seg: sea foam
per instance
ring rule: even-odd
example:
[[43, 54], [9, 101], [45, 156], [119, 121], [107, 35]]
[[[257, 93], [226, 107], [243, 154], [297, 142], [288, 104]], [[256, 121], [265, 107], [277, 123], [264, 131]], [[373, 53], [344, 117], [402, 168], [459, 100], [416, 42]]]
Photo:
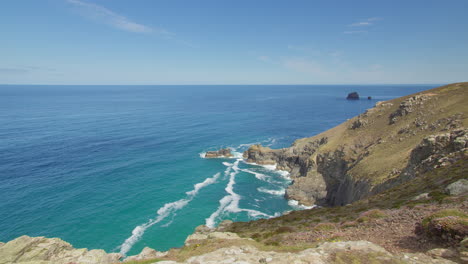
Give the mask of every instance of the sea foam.
[[273, 195], [280, 196], [284, 196], [285, 194], [285, 189], [281, 188], [283, 189], [277, 190], [273, 190], [261, 187], [256, 189], [260, 192], [267, 193]]
[[171, 203], [167, 203], [162, 207], [158, 209], [156, 218], [150, 220], [146, 223], [138, 226], [134, 228], [130, 237], [128, 237], [120, 247], [120, 253], [125, 256], [135, 243], [139, 241], [143, 235], [146, 230], [150, 227], [160, 222], [170, 215], [172, 214], [174, 216], [177, 211], [185, 207], [198, 193], [201, 189], [207, 186], [216, 182], [220, 175], [220, 173], [216, 173], [213, 177], [205, 179], [203, 182], [195, 184], [193, 190], [186, 192], [188, 198], [184, 198]]
[[296, 200], [288, 200], [288, 204], [292, 207], [299, 210], [307, 209], [311, 209], [316, 207], [316, 205], [311, 206], [307, 206], [299, 204], [300, 203]]
[[233, 167], [227, 168], [234, 170], [229, 175], [229, 181], [224, 190], [229, 194], [222, 198], [219, 202], [220, 204], [216, 211], [211, 214], [209, 218], [206, 219], [206, 226], [211, 228], [215, 227], [217, 218], [223, 213], [226, 212], [236, 213], [243, 212], [247, 212], [250, 217], [257, 217], [262, 216], [270, 218], [271, 216], [256, 210], [250, 209], [243, 209], [239, 207], [239, 203], [241, 196], [234, 192], [235, 176], [241, 171], [238, 166], [241, 159], [237, 159], [232, 166]]

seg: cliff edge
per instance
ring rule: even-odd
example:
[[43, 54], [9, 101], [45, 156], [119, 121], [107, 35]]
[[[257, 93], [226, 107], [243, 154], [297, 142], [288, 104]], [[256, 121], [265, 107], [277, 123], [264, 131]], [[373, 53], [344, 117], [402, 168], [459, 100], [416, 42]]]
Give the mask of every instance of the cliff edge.
[[296, 140], [291, 147], [282, 149], [272, 149], [258, 145], [250, 147], [244, 154], [244, 158], [249, 162], [260, 164], [277, 164], [277, 169], [289, 171], [294, 182], [286, 191], [286, 198], [297, 200], [306, 205], [316, 204], [330, 206], [345, 205], [396, 186], [440, 166], [447, 166], [466, 156], [468, 137], [467, 125], [468, 101], [468, 83], [457, 83], [383, 102], [378, 102], [376, 106], [334, 128], [313, 137]]

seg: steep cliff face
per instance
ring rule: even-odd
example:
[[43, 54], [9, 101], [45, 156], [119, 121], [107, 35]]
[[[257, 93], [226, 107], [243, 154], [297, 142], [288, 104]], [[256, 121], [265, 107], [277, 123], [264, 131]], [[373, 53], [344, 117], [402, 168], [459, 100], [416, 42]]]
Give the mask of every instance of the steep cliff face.
[[259, 164], [277, 164], [277, 169], [289, 171], [294, 181], [286, 193], [287, 198], [298, 200], [304, 204], [333, 205], [344, 205], [382, 191], [404, 182], [437, 166], [443, 166], [455, 162], [467, 154], [467, 127], [468, 99], [468, 83], [459, 83], [441, 87], [416, 94], [384, 102], [377, 103], [375, 107], [356, 117], [336, 127], [316, 136], [295, 141], [291, 147], [277, 150], [255, 145], [245, 152], [244, 157], [247, 161]]

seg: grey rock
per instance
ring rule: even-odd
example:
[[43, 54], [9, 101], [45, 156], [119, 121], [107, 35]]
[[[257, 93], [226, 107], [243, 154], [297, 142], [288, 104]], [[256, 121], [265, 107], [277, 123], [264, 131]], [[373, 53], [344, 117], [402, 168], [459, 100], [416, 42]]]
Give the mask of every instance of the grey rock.
[[114, 253], [108, 254], [103, 250], [74, 249], [69, 243], [57, 238], [34, 237], [22, 236], [9, 242], [0, 247], [0, 264], [13, 263], [41, 263], [45, 264], [52, 263], [83, 263], [90, 264], [99, 263], [108, 264], [117, 262], [122, 258], [122, 254]]
[[468, 193], [468, 180], [465, 179], [461, 179], [447, 186], [446, 189], [447, 193], [451, 195], [462, 195]]
[[148, 247], [145, 247], [141, 252], [140, 254], [134, 256], [130, 256], [125, 259], [125, 261], [132, 261], [147, 260], [161, 258], [167, 255], [169, 253], [167, 252], [160, 252]]
[[432, 249], [426, 252], [426, 254], [433, 257], [444, 258], [456, 258], [458, 255], [457, 251], [453, 249], [449, 248], [434, 248], [436, 249]]

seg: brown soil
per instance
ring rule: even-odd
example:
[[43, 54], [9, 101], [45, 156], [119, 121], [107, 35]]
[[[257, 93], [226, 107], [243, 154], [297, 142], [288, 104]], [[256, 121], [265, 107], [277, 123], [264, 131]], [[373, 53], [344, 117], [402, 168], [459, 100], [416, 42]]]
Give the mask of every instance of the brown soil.
[[315, 230], [311, 227], [310, 231], [286, 234], [283, 238], [282, 244], [297, 244], [303, 242], [308, 243], [325, 240], [340, 240], [344, 241], [353, 240], [366, 240], [377, 244], [394, 253], [403, 252], [415, 253], [416, 252], [424, 252], [434, 248], [447, 246], [423, 236], [419, 236], [415, 234], [415, 227], [419, 223], [427, 216], [439, 210], [449, 208], [455, 208], [468, 212], [468, 200], [457, 204], [423, 204], [417, 205], [412, 208], [406, 207], [400, 209], [382, 210], [386, 215], [381, 218], [368, 219], [364, 222], [353, 221], [345, 223], [346, 227], [341, 223], [336, 224], [336, 230]]

